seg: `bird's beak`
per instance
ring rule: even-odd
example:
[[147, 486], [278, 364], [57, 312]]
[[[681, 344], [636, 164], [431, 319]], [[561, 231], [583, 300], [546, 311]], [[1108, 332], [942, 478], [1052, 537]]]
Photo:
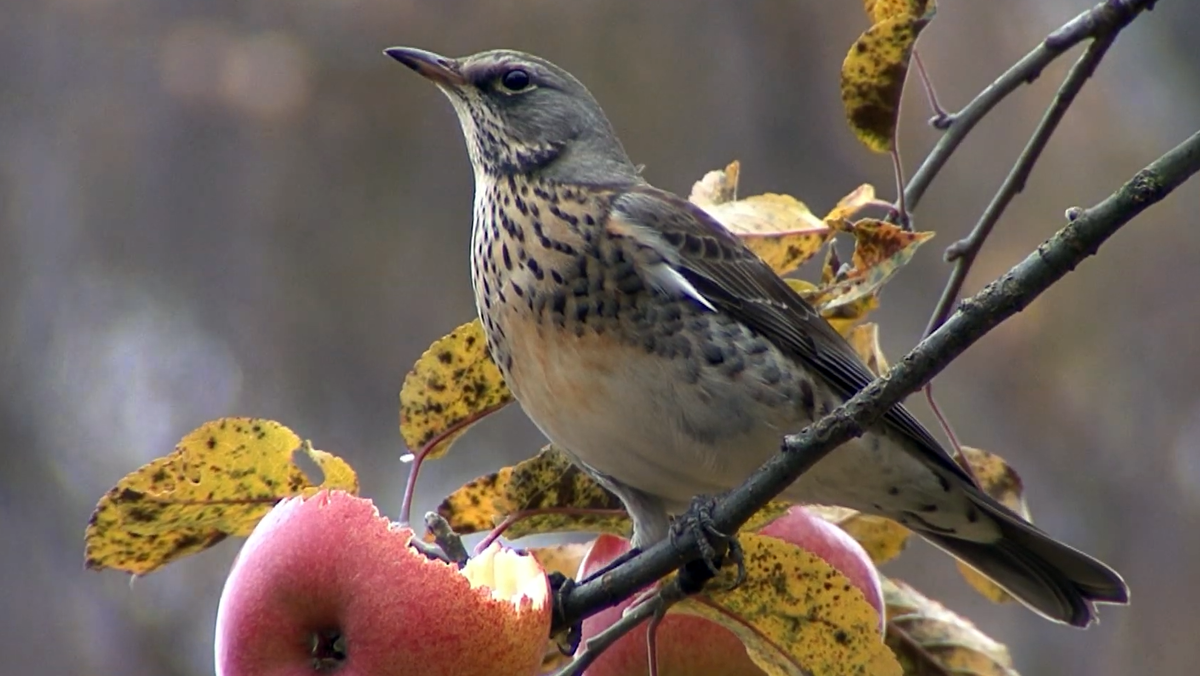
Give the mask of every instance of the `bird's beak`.
[[459, 87], [467, 82], [462, 74], [460, 65], [456, 60], [423, 50], [405, 47], [393, 47], [384, 50], [384, 53], [410, 68], [422, 76], [441, 86], [452, 87]]

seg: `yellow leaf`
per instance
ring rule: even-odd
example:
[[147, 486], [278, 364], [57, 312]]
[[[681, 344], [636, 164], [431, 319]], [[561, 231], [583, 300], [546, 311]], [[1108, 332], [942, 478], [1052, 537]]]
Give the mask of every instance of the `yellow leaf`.
[[843, 336], [848, 336], [855, 326], [870, 312], [879, 307], [878, 298], [874, 295], [868, 295], [848, 304], [831, 304], [837, 297], [829, 297], [825, 291], [805, 280], [787, 279], [786, 282], [803, 298], [813, 304], [825, 319]]
[[697, 615], [721, 624], [740, 638], [754, 662], [770, 675], [811, 674], [815, 676], [853, 675], [874, 676], [901, 676], [900, 665], [881, 639], [878, 615], [861, 592], [849, 580], [819, 557], [776, 538], [745, 533], [739, 537], [745, 553], [747, 580], [731, 591], [723, 579], [714, 581], [701, 596], [690, 597], [673, 607], [672, 611]]
[[898, 556], [905, 548], [911, 531], [894, 521], [882, 517], [864, 514], [848, 508], [818, 505], [807, 505], [807, 510], [839, 526], [854, 538], [867, 552], [874, 563], [878, 566]]
[[778, 274], [785, 274], [802, 264], [818, 252], [832, 234], [832, 230], [803, 203], [788, 195], [763, 194], [707, 207], [707, 211], [730, 231], [739, 236], [743, 243], [762, 259]]
[[876, 194], [873, 186], [869, 184], [863, 184], [847, 195], [840, 199], [833, 209], [822, 220], [827, 224], [837, 229], [842, 229], [844, 223], [860, 209], [876, 201]]
[[740, 167], [739, 161], [734, 160], [723, 170], [716, 170], [708, 172], [701, 180], [695, 183], [689, 196], [689, 201], [696, 205], [706, 209], [711, 206], [731, 201], [736, 199]]
[[[88, 569], [112, 568], [140, 575], [148, 573], [170, 562], [211, 547], [228, 536], [246, 536], [275, 503], [288, 496], [309, 495], [322, 488], [358, 493], [357, 477], [350, 466], [337, 456], [314, 450], [287, 427], [270, 420], [244, 418], [222, 418], [202, 425], [181, 440], [172, 453], [149, 463], [124, 477], [98, 503], [85, 533], [85, 558]], [[314, 473], [323, 475], [310, 479], [296, 460], [316, 466]]]
[[933, 673], [960, 674], [964, 676], [1017, 676], [1007, 648], [979, 631], [972, 623], [919, 593], [904, 583], [883, 578], [883, 586], [888, 615], [886, 642], [900, 660], [906, 674], [926, 674]]
[[[1023, 484], [1019, 475], [999, 456], [977, 448], [962, 446], [961, 450], [984, 491], [1032, 523], [1031, 515], [1023, 495]], [[966, 564], [955, 561], [960, 572], [970, 585], [986, 598], [996, 603], [1006, 603], [1014, 600], [1010, 594]]]
[[508, 537], [515, 539], [531, 534], [569, 531], [606, 532], [628, 537], [631, 523], [619, 500], [573, 464], [565, 454], [548, 445], [535, 457], [472, 481], [455, 491], [442, 502], [437, 511], [461, 535], [489, 531], [507, 518], [521, 516], [505, 531]]
[[478, 319], [463, 325], [432, 344], [416, 363], [405, 379], [400, 392], [400, 432], [408, 448], [423, 458], [438, 458], [445, 454], [453, 442], [474, 423], [511, 402], [512, 396], [499, 370], [488, 355], [482, 326]]
[[[850, 316], [861, 318], [870, 309], [867, 297], [876, 295], [880, 288], [902, 267], [910, 261], [919, 246], [934, 236], [933, 232], [908, 232], [895, 225], [874, 219], [863, 219], [854, 223], [850, 231], [857, 241], [849, 269], [839, 270], [836, 255], [832, 247], [824, 269], [823, 285], [814, 303], [828, 316], [841, 307], [848, 306]], [[854, 305], [865, 303], [861, 308]], [[839, 314], [840, 318], [850, 318]]]
[[881, 375], [889, 369], [888, 363], [879, 343], [879, 326], [874, 323], [866, 323], [854, 327], [846, 335], [847, 340], [870, 370], [877, 376]]
[[934, 0], [864, 0], [865, 9], [873, 24], [894, 18], [907, 16], [914, 17], [926, 16], [935, 10]]
[[893, 148], [901, 98], [911, 56], [919, 33], [930, 20], [928, 16], [903, 15], [876, 23], [859, 37], [846, 56], [841, 70], [841, 94], [846, 116], [855, 135], [869, 148], [877, 152], [890, 152]]

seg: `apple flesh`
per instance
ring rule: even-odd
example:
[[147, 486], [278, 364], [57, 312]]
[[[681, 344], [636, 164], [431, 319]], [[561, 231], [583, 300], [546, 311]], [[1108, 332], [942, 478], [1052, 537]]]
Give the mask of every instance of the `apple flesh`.
[[381, 517], [371, 501], [338, 491], [321, 492], [307, 499], [293, 498], [280, 502], [258, 525], [241, 550], [227, 579], [217, 612], [215, 650], [217, 676], [292, 676], [335, 672], [347, 676], [536, 674], [550, 624], [549, 589], [545, 574], [533, 558], [493, 546], [459, 570], [456, 566], [428, 558], [408, 545], [414, 533]]

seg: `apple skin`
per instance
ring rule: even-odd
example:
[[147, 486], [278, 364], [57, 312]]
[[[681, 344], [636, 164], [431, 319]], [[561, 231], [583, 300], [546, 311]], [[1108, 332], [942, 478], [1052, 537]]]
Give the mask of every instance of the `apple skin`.
[[[747, 654], [741, 641], [729, 630], [704, 618], [681, 614], [668, 614], [658, 626], [656, 636], [657, 663], [660, 676], [763, 676], [764, 672], [756, 666]], [[600, 655], [586, 672], [586, 676], [637, 676], [649, 674], [645, 624], [621, 638]], [[581, 563], [577, 579], [582, 579], [629, 550], [631, 545], [626, 539], [602, 533], [595, 541]], [[581, 638], [585, 641], [613, 624], [632, 603], [632, 597], [614, 607], [606, 609], [584, 620]]]
[[549, 589], [544, 572], [533, 558], [493, 546], [461, 571], [455, 566], [431, 560], [407, 545], [414, 534], [381, 516], [371, 501], [338, 491], [320, 492], [310, 498], [286, 498], [262, 519], [245, 543], [227, 579], [217, 613], [215, 647], [217, 676], [290, 676], [336, 672], [344, 676], [537, 674], [550, 623]]
[[[760, 676], [765, 673], [749, 658], [740, 640], [729, 630], [704, 618], [681, 614], [669, 614], [658, 627], [656, 638], [659, 676]], [[878, 615], [881, 641], [885, 620], [882, 584], [877, 570], [863, 547], [842, 529], [799, 506], [793, 506], [784, 514], [760, 530], [759, 534], [780, 539], [803, 548], [821, 558], [848, 578], [865, 596]], [[586, 672], [586, 676], [643, 676], [649, 674], [646, 631], [635, 630], [620, 639], [600, 656]], [[605, 534], [598, 537], [581, 563], [577, 578], [582, 579], [630, 549], [629, 542], [619, 537]], [[600, 612], [584, 621], [582, 635], [584, 642], [613, 624], [633, 600], [627, 600], [617, 606]]]

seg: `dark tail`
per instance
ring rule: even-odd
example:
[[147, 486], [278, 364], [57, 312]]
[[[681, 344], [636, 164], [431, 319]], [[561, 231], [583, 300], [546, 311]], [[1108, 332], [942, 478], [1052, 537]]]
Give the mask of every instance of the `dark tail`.
[[1105, 564], [1054, 539], [1005, 507], [972, 487], [969, 491], [980, 510], [999, 524], [1002, 536], [996, 542], [984, 543], [958, 539], [942, 534], [923, 532], [923, 537], [979, 571], [1034, 611], [1050, 619], [1078, 627], [1086, 627], [1096, 620], [1094, 603], [1127, 604], [1130, 591], [1119, 574]]

